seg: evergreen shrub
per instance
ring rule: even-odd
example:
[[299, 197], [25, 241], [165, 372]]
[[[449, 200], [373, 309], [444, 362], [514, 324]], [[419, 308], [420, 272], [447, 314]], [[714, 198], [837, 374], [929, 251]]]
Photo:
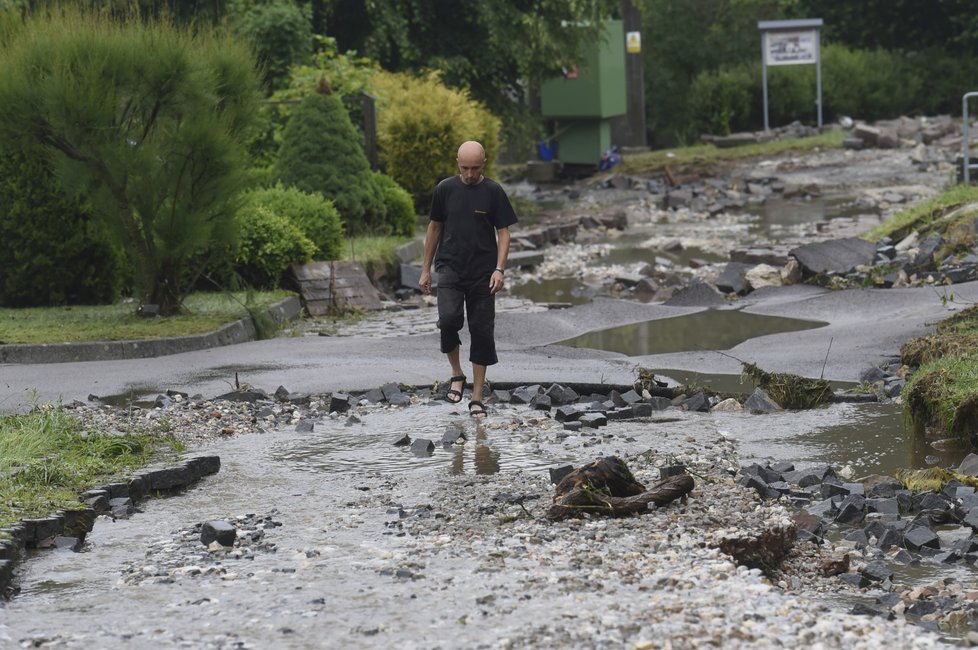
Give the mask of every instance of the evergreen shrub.
[[275, 288], [279, 286], [285, 273], [293, 263], [305, 263], [313, 259], [317, 251], [315, 244], [304, 234], [298, 225], [267, 207], [251, 204], [240, 209], [237, 214], [237, 221], [240, 228], [240, 239], [235, 265], [236, 273], [253, 288]]
[[411, 195], [393, 179], [385, 174], [375, 171], [375, 176], [381, 190], [386, 207], [387, 221], [390, 226], [391, 234], [399, 236], [414, 236], [417, 225], [417, 215]]
[[279, 184], [273, 187], [249, 191], [245, 196], [246, 203], [252, 206], [265, 208], [278, 215], [286, 218], [298, 227], [302, 232], [317, 248], [316, 259], [337, 260], [341, 254], [343, 243], [343, 227], [341, 218], [333, 203], [317, 193], [308, 193], [293, 187], [286, 187]]
[[386, 214], [383, 197], [360, 143], [360, 139], [340, 99], [332, 95], [318, 92], [304, 98], [294, 109], [283, 133], [280, 151], [272, 176], [274, 180], [288, 186], [294, 186], [305, 192], [318, 193], [333, 201], [342, 218], [348, 234], [364, 234], [383, 228]]
[[485, 147], [488, 157], [486, 175], [493, 176], [493, 162], [499, 151], [500, 121], [480, 103], [472, 99], [466, 91], [447, 88], [435, 72], [419, 78], [405, 73], [378, 72], [371, 79], [371, 86], [378, 100], [378, 142], [380, 159], [386, 173], [411, 194], [417, 211], [427, 213], [435, 185], [442, 179], [457, 173], [456, 155], [459, 145], [468, 140], [477, 140]]
[[124, 281], [123, 258], [119, 248], [111, 244], [105, 231], [93, 217], [92, 208], [80, 200], [67, 197], [54, 177], [50, 166], [37, 148], [23, 143], [8, 149], [0, 160], [0, 305], [11, 307], [112, 303], [118, 297]]

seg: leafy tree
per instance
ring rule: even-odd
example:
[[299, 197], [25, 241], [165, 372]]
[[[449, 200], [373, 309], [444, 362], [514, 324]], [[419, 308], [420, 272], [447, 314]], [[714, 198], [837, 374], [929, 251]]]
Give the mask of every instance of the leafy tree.
[[827, 40], [846, 44], [853, 48], [919, 51], [935, 48], [959, 54], [973, 55], [978, 45], [978, 14], [975, 10], [975, 3], [971, 0], [865, 0], [857, 3], [838, 2], [831, 0], [799, 0], [793, 14], [802, 17], [822, 18], [824, 22], [824, 34]]
[[218, 248], [217, 242], [234, 241], [233, 203], [243, 180], [242, 135], [254, 113], [258, 81], [248, 52], [233, 38], [190, 32], [167, 23], [123, 22], [67, 9], [33, 17], [6, 47], [0, 60], [0, 135], [9, 141], [25, 133], [45, 148], [63, 185], [75, 194], [90, 197], [96, 215], [110, 225], [132, 260], [137, 288], [143, 302], [159, 304], [163, 314], [175, 313], [206, 261], [201, 261], [201, 251]]
[[328, 34], [336, 39], [342, 51], [354, 50], [378, 61], [385, 70], [420, 72], [436, 68], [447, 85], [470, 90], [474, 98], [484, 103], [497, 115], [512, 116], [520, 112], [521, 103], [531, 99], [541, 80], [561, 74], [562, 69], [578, 63], [586, 46], [602, 37], [602, 20], [617, 11], [621, 0], [470, 0], [458, 6], [438, 0], [334, 0], [327, 15]]
[[288, 84], [291, 66], [307, 62], [313, 51], [313, 40], [310, 20], [305, 11], [291, 0], [266, 0], [262, 2], [245, 0], [239, 2], [232, 21], [237, 32], [242, 35], [252, 44], [263, 72], [266, 88], [270, 92], [283, 88]]
[[359, 135], [353, 126], [341, 100], [328, 92], [328, 85], [324, 84], [321, 91], [307, 97], [295, 106], [283, 133], [280, 154], [273, 173], [274, 180], [310, 193], [319, 193], [333, 201], [343, 220], [349, 233], [370, 232], [382, 226], [386, 215], [383, 197], [360, 143]]
[[642, 42], [646, 83], [647, 126], [660, 142], [671, 143], [699, 136], [689, 128], [689, 91], [698, 74], [716, 72], [720, 67], [747, 61], [760, 61], [760, 37], [756, 21], [782, 18], [790, 0], [634, 0], [641, 7], [643, 36]]

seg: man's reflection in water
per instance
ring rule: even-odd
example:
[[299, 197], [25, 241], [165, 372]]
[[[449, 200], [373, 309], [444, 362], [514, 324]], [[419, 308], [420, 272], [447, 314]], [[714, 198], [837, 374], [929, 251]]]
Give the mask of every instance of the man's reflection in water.
[[[476, 425], [474, 445], [474, 460], [475, 474], [480, 475], [494, 474], [500, 472], [499, 457], [499, 451], [492, 448], [488, 443], [488, 438], [484, 425], [480, 423]], [[452, 460], [451, 475], [459, 475], [464, 473], [464, 466], [465, 450], [471, 448], [470, 442], [465, 445], [457, 447]]]

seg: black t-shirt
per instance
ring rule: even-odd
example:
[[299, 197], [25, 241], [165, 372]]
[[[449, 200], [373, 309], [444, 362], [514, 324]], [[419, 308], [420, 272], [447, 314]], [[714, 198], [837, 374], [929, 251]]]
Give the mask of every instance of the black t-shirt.
[[457, 272], [460, 278], [474, 279], [492, 272], [497, 262], [497, 247], [496, 230], [509, 227], [517, 222], [517, 217], [507, 196], [499, 184], [487, 177], [475, 185], [467, 185], [457, 175], [445, 179], [437, 185], [433, 196], [430, 219], [443, 224], [435, 261], [436, 271], [446, 266]]

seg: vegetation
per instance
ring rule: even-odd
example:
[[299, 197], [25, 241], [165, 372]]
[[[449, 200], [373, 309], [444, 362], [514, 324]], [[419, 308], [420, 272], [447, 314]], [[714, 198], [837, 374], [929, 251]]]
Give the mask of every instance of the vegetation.
[[165, 315], [177, 312], [184, 296], [206, 264], [200, 259], [234, 238], [234, 199], [244, 182], [243, 134], [254, 113], [258, 84], [248, 52], [234, 38], [191, 32], [163, 22], [119, 21], [70, 9], [37, 14], [7, 43], [0, 61], [0, 133], [6, 148], [27, 134], [51, 156], [60, 184], [73, 195], [90, 197], [94, 212], [124, 245], [132, 265], [140, 301], [159, 305]]
[[534, 2], [519, 2], [515, 0], [471, 0], [459, 11], [445, 11], [443, 3], [433, 0], [337, 0], [329, 4], [326, 20], [328, 35], [336, 38], [341, 51], [357, 51], [377, 61], [385, 70], [418, 74], [431, 70], [439, 70], [446, 84], [455, 89], [465, 90], [512, 126], [527, 115], [522, 111], [544, 78], [561, 74], [563, 68], [579, 64], [585, 48], [602, 37], [604, 19], [620, 9], [619, 0], [538, 0]]
[[343, 220], [348, 234], [364, 234], [383, 226], [386, 213], [383, 197], [361, 146], [359, 138], [340, 99], [329, 93], [328, 85], [324, 83], [319, 92], [307, 96], [295, 107], [284, 132], [279, 158], [274, 168], [273, 177], [285, 186], [294, 186], [305, 192], [318, 193], [333, 201]]
[[952, 233], [962, 224], [972, 223], [978, 211], [978, 187], [967, 185], [957, 185], [937, 196], [917, 203], [913, 206], [896, 214], [885, 222], [864, 234], [862, 238], [872, 241], [877, 241], [886, 235], [898, 241], [915, 230], [923, 236], [933, 233], [943, 234]]
[[238, 215], [241, 241], [235, 262], [235, 271], [250, 287], [273, 288], [279, 286], [292, 263], [304, 264], [313, 259], [317, 250], [315, 244], [303, 233], [302, 229], [287, 217], [263, 205], [250, 205], [241, 210]]
[[[244, 199], [246, 205], [264, 208], [286, 219], [299, 228], [302, 235], [309, 239], [316, 249], [312, 256], [317, 259], [336, 259], [343, 247], [343, 226], [341, 218], [332, 201], [327, 200], [317, 193], [307, 193], [293, 187], [287, 188], [280, 184], [273, 187], [247, 192]], [[298, 259], [291, 261], [302, 261]]]
[[[842, 45], [830, 44], [822, 47], [823, 98], [823, 119], [828, 123], [842, 116], [853, 116], [870, 121], [905, 114], [937, 114], [957, 111], [961, 95], [970, 87], [978, 71], [978, 65], [938, 53], [922, 58], [901, 52], [877, 50], [853, 50]], [[691, 83], [686, 101], [686, 122], [691, 134], [754, 130], [763, 125], [763, 87], [760, 61], [756, 56], [743, 61], [700, 72]], [[769, 118], [772, 124], [786, 124], [796, 119], [812, 123], [816, 115], [814, 104], [816, 83], [814, 66], [785, 66], [768, 69]]]
[[801, 152], [832, 148], [840, 148], [845, 137], [845, 133], [841, 131], [831, 131], [814, 137], [782, 139], [737, 147], [721, 149], [708, 144], [627, 154], [616, 171], [635, 174], [661, 172], [668, 168], [679, 169], [685, 167], [706, 165], [727, 160], [736, 160], [756, 157], [760, 158], [792, 152]]
[[367, 263], [373, 262], [386, 266], [393, 266], [398, 262], [394, 250], [400, 245], [410, 241], [410, 238], [398, 236], [365, 236], [351, 238], [340, 259]]
[[410, 236], [414, 235], [418, 225], [418, 214], [415, 209], [411, 195], [394, 180], [385, 174], [375, 171], [375, 177], [383, 196], [389, 229], [394, 235], [403, 236]]
[[102, 225], [93, 218], [91, 206], [81, 200], [66, 197], [58, 186], [50, 165], [37, 146], [27, 142], [7, 150], [0, 160], [0, 203], [4, 208], [0, 213], [0, 260], [4, 260], [0, 281], [0, 306], [28, 306], [110, 303], [118, 298], [124, 276], [122, 253], [110, 243]]
[[180, 446], [171, 438], [159, 435], [160, 431], [129, 430], [120, 435], [85, 429], [81, 421], [59, 406], [42, 405], [25, 414], [0, 414], [0, 527], [8, 526], [22, 519], [48, 516], [60, 510], [80, 508], [78, 493], [114, 478], [131, 475], [134, 471], [147, 465], [158, 456], [179, 450]]
[[304, 10], [291, 0], [239, 1], [240, 9], [233, 18], [234, 30], [243, 36], [252, 46], [262, 73], [266, 89], [270, 92], [286, 87], [289, 83], [291, 66], [308, 62], [313, 50], [313, 37], [311, 24]]
[[0, 309], [0, 339], [7, 344], [57, 343], [66, 342], [143, 339], [159, 337], [191, 335], [209, 332], [238, 319], [248, 316], [250, 311], [268, 306], [293, 294], [285, 291], [265, 292], [207, 293], [190, 294], [186, 299], [184, 313], [168, 317], [147, 318], [135, 315], [131, 304], [11, 309]]
[[488, 159], [486, 175], [492, 176], [500, 144], [500, 122], [483, 105], [472, 99], [467, 92], [450, 89], [443, 84], [439, 76], [433, 73], [424, 77], [380, 72], [373, 76], [372, 85], [379, 102], [378, 135], [381, 161], [388, 174], [413, 196], [415, 209], [419, 212], [426, 212], [430, 206], [430, 199], [437, 181], [457, 173], [456, 154], [458, 146], [466, 140], [478, 140], [485, 147]]

